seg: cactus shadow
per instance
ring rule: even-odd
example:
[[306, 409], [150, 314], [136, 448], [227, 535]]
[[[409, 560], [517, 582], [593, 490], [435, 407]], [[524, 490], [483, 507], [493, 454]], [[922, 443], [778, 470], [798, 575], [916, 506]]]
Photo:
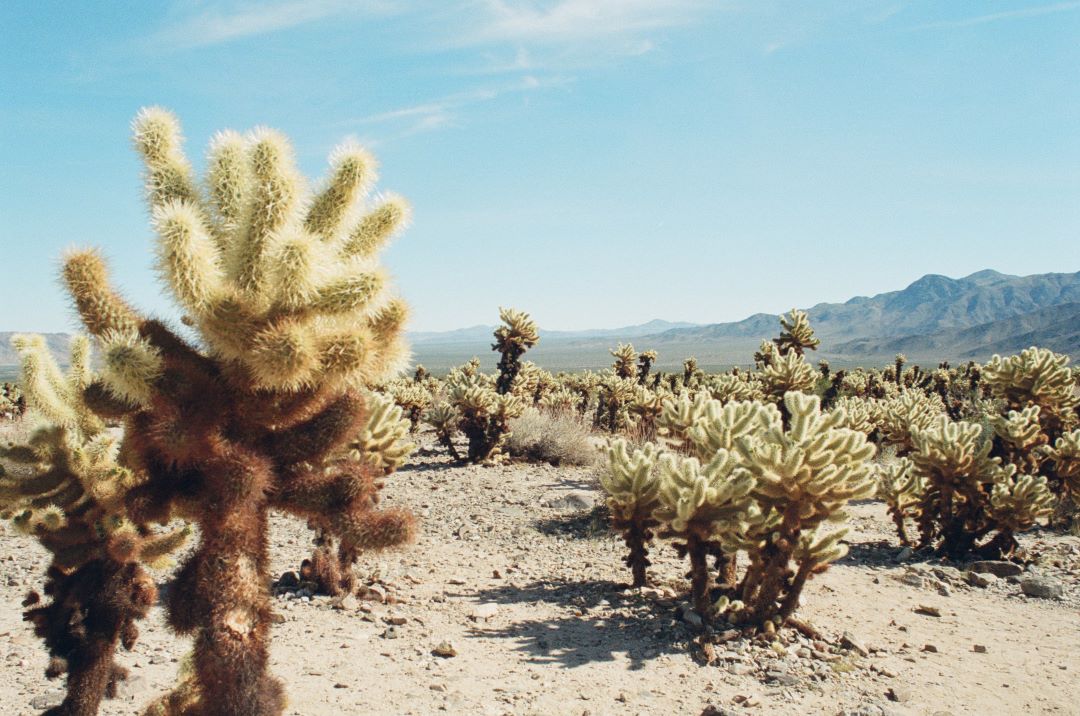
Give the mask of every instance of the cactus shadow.
[[871, 542], [848, 543], [848, 553], [833, 563], [842, 566], [899, 567], [905, 564], [939, 561], [932, 550], [927, 549], [910, 552], [905, 558], [899, 559], [905, 547], [896, 542], [888, 540], [879, 540]]
[[636, 590], [624, 593], [627, 585], [605, 580], [591, 580], [580, 582], [539, 581], [520, 587], [500, 587], [473, 594], [481, 603], [492, 602], [503, 605], [548, 603], [558, 605], [560, 614], [547, 618], [516, 620], [502, 626], [489, 627], [481, 623], [471, 627], [468, 637], [506, 639], [515, 643], [515, 650], [528, 656], [529, 662], [572, 668], [596, 662], [626, 661], [630, 670], [639, 670], [661, 655], [687, 652], [694, 634], [674, 619], [674, 607], [661, 605]]
[[559, 514], [534, 520], [533, 525], [534, 529], [545, 535], [577, 539], [595, 539], [613, 534], [609, 530], [610, 512], [606, 505], [601, 504], [588, 511], [580, 511], [568, 514]]

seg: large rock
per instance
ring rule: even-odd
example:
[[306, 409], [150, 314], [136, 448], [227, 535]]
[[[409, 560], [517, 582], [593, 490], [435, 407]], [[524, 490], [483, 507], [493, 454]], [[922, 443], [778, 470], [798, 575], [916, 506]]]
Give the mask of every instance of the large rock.
[[1047, 599], [1060, 599], [1063, 595], [1064, 591], [1061, 583], [1048, 577], [1042, 576], [1031, 576], [1021, 580], [1020, 585], [1022, 592], [1026, 595], [1033, 597]]

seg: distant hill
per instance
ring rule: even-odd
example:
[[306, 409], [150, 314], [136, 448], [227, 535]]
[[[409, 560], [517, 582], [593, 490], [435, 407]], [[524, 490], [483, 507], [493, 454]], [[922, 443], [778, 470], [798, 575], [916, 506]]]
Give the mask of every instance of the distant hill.
[[[812, 357], [826, 358], [838, 365], [885, 363], [899, 351], [924, 364], [941, 360], [984, 360], [992, 354], [1015, 352], [1034, 344], [1080, 358], [1080, 272], [1014, 276], [986, 270], [959, 279], [927, 274], [904, 289], [866, 297], [855, 297], [843, 303], [820, 303], [806, 310], [822, 346]], [[749, 364], [760, 340], [778, 335], [778, 315], [759, 313], [737, 322], [699, 325], [658, 320], [622, 328], [563, 331], [541, 329], [541, 343], [527, 354], [529, 359], [551, 370], [597, 369], [612, 364], [608, 350], [620, 342], [632, 341], [639, 350], [653, 348], [659, 352], [658, 369], [679, 369], [684, 358], [694, 354], [702, 367], [711, 369], [732, 364]], [[415, 361], [438, 373], [478, 356], [487, 370], [493, 368], [498, 357], [491, 349], [493, 326], [479, 325], [451, 331], [410, 333]], [[10, 333], [0, 333], [0, 375], [19, 362], [10, 345]], [[47, 334], [50, 346], [61, 359], [67, 356], [67, 334]]]
[[1080, 303], [1067, 303], [963, 329], [946, 329], [927, 334], [890, 339], [860, 339], [833, 346], [832, 352], [856, 356], [867, 355], [890, 355], [898, 353], [922, 357], [945, 356], [980, 360], [993, 353], [1014, 353], [1033, 345], [1049, 348], [1057, 352], [1075, 354], [1080, 353]]

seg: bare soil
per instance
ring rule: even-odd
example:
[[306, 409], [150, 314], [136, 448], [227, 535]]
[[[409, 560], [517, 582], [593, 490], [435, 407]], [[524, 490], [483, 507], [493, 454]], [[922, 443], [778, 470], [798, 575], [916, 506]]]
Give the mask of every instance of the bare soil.
[[[822, 644], [790, 632], [771, 645], [734, 638], [706, 654], [692, 642], [700, 631], [683, 618], [686, 594], [685, 567], [668, 544], [653, 549], [652, 589], [628, 590], [623, 543], [606, 529], [590, 469], [523, 465], [460, 468], [427, 441], [411, 465], [387, 479], [385, 503], [410, 506], [423, 519], [420, 540], [403, 551], [368, 556], [356, 567], [364, 587], [359, 599], [338, 600], [278, 589], [271, 666], [288, 688], [291, 714], [699, 714], [711, 705], [715, 714], [1080, 714], [1080, 539], [1044, 531], [1027, 535], [1021, 540], [1031, 563], [1026, 574], [970, 586], [963, 566], [902, 552], [880, 502], [853, 506], [849, 555], [808, 585], [798, 615], [827, 637]], [[0, 529], [0, 701], [11, 715], [36, 713], [61, 698], [62, 684], [44, 679], [45, 651], [21, 618], [20, 602], [27, 591], [40, 586], [47, 560], [44, 550], [6, 525]], [[172, 684], [190, 644], [166, 631], [160, 608], [155, 608], [134, 651], [119, 658], [133, 673], [120, 698], [105, 705], [103, 714], [133, 714]], [[303, 523], [276, 517], [271, 533], [275, 575], [295, 569], [310, 550], [310, 534]], [[1023, 595], [1019, 580], [1036, 575], [1064, 587], [1063, 597], [1047, 599]]]

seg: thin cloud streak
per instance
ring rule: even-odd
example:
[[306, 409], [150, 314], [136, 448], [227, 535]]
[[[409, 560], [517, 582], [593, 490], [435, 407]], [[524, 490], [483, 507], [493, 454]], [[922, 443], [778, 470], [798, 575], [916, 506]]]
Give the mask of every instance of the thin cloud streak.
[[928, 23], [915, 26], [908, 29], [915, 30], [953, 28], [967, 27], [1006, 20], [1043, 16], [1080, 9], [1080, 0], [1067, 1], [1046, 5], [1009, 11], [1005, 11], [966, 18]]
[[232, 12], [211, 10], [189, 17], [159, 33], [157, 39], [177, 47], [198, 47], [224, 43], [234, 40], [277, 32], [343, 14], [372, 14], [387, 15], [395, 13], [395, 4], [379, 0], [368, 0], [361, 2], [346, 0], [287, 0], [271, 4], [246, 4]]

